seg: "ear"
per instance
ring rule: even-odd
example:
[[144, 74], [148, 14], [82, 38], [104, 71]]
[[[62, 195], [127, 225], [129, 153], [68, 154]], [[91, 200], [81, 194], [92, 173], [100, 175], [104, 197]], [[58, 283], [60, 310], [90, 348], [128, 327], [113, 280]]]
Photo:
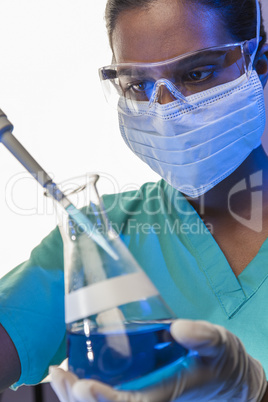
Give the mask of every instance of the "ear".
[[261, 49], [257, 54], [256, 58], [254, 62], [254, 67], [259, 76], [260, 79], [264, 88], [267, 82], [268, 78], [268, 44], [264, 44]]

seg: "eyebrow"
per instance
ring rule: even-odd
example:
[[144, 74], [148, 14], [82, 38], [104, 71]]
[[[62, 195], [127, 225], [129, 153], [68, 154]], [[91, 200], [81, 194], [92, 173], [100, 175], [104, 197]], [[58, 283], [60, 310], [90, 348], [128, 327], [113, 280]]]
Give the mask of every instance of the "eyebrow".
[[118, 69], [117, 72], [116, 76], [119, 77], [125, 77], [123, 76], [130, 77], [144, 78], [148, 77], [148, 70], [151, 71], [151, 67], [149, 66], [138, 68], [133, 69], [133, 67], [123, 67]]
[[[121, 67], [120, 65], [114, 68], [108, 68], [102, 71], [102, 76], [104, 80], [109, 79], [113, 79], [126, 77], [130, 77], [139, 79], [150, 78], [150, 74], [148, 72], [152, 73], [153, 69], [158, 67], [156, 63], [144, 63], [144, 65], [140, 65], [135, 67], [126, 65]], [[226, 51], [218, 50], [214, 52], [202, 52], [200, 55], [196, 54], [192, 56], [185, 57], [184, 61], [186, 66], [192, 63], [198, 63], [202, 62], [206, 58], [208, 60], [216, 57], [217, 59], [226, 56]], [[165, 61], [160, 62], [160, 67], [165, 68]], [[172, 60], [174, 61], [170, 61], [170, 64], [176, 64], [176, 60]], [[169, 63], [167, 60], [167, 66]], [[183, 64], [183, 57], [182, 62]]]

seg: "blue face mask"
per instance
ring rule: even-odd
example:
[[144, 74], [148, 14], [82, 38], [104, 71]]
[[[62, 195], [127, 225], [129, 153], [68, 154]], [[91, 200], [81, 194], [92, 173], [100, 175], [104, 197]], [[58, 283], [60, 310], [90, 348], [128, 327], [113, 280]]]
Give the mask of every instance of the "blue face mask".
[[[263, 89], [257, 73], [253, 70], [248, 78], [246, 74], [233, 81], [190, 96], [188, 105], [179, 100], [163, 105], [155, 103], [149, 112], [145, 113], [142, 109], [139, 116], [124, 113], [123, 106], [119, 112], [119, 122], [121, 133], [126, 143], [133, 152], [172, 186], [191, 197], [197, 197], [205, 193], [232, 173], [261, 142], [261, 138], [265, 125], [265, 111]], [[137, 107], [143, 108], [142, 104]]]

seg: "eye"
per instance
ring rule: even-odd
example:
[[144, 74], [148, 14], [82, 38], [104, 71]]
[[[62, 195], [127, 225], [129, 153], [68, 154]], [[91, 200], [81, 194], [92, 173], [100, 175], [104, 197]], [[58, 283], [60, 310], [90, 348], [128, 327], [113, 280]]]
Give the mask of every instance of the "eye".
[[150, 97], [153, 90], [154, 84], [154, 82], [149, 80], [143, 80], [145, 81], [141, 81], [129, 82], [124, 85], [124, 96], [131, 99], [139, 101], [146, 101], [151, 98]]
[[214, 71], [212, 70], [214, 69], [211, 69], [207, 70], [196, 70], [192, 71], [187, 74], [186, 79], [188, 81], [192, 81], [196, 82], [205, 80], [211, 77], [212, 77]]
[[140, 83], [131, 85], [131, 88], [136, 91], [138, 92], [140, 91], [144, 91], [146, 88], [146, 83], [142, 82]]
[[198, 81], [203, 80], [207, 78], [211, 75], [211, 71], [193, 71], [188, 74], [191, 80], [196, 81]]
[[141, 82], [130, 84], [128, 85], [128, 89], [138, 93], [139, 92], [145, 92], [149, 90], [153, 85], [154, 84], [149, 82], [143, 81]]

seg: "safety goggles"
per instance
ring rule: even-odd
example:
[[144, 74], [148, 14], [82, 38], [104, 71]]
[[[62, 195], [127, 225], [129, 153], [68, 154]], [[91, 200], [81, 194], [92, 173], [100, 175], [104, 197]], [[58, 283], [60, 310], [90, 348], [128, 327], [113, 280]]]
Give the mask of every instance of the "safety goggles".
[[[149, 109], [155, 103], [167, 103], [174, 100], [178, 100], [186, 104], [193, 104], [193, 95], [198, 93], [235, 80], [244, 75], [249, 78], [252, 68], [252, 59], [256, 49], [257, 43], [256, 38], [248, 41], [208, 48], [184, 54], [168, 60], [154, 63], [126, 63], [114, 64], [99, 69], [99, 73], [106, 99], [113, 107], [132, 111], [138, 110], [137, 106], [143, 101], [147, 104]], [[146, 111], [146, 107], [141, 109]]]

